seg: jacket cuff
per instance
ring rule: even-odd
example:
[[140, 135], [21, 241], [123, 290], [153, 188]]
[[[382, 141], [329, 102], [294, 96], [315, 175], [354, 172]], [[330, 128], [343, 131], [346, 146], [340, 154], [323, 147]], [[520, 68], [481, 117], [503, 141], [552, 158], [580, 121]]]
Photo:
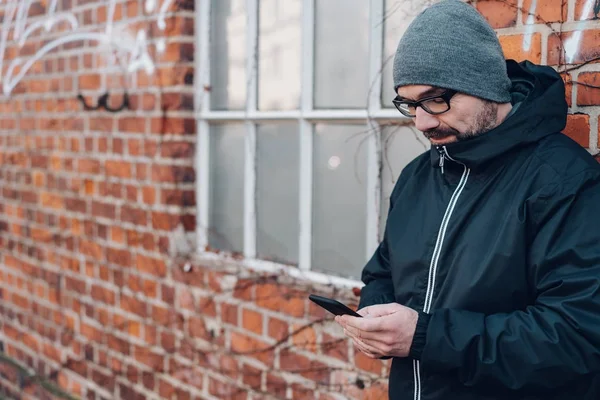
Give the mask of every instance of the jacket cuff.
[[419, 360], [423, 351], [426, 341], [427, 331], [431, 315], [423, 312], [419, 312], [419, 314], [415, 331], [409, 354], [409, 358], [410, 357], [414, 359]]
[[395, 298], [392, 294], [383, 293], [379, 293], [369, 296], [361, 296], [358, 307], [358, 310], [368, 306], [380, 304], [384, 304], [391, 303], [395, 302]]

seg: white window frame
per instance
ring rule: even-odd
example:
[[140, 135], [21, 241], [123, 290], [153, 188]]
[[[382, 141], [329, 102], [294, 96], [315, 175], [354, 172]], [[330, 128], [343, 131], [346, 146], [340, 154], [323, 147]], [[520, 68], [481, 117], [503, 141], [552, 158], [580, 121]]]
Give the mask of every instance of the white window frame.
[[[367, 109], [351, 109], [343, 110], [313, 109], [314, 40], [315, 0], [303, 0], [302, 11], [302, 68], [300, 109], [292, 111], [257, 111], [257, 88], [258, 68], [252, 63], [257, 62], [258, 18], [258, 0], [246, 0], [247, 16], [247, 72], [249, 84], [245, 111], [215, 111], [210, 109], [210, 69], [210, 30], [211, 0], [195, 0], [200, 4], [196, 9], [196, 29], [195, 114], [197, 123], [196, 169], [197, 173], [197, 252], [204, 257], [223, 259], [227, 256], [206, 251], [208, 240], [210, 188], [210, 154], [209, 124], [216, 122], [244, 122], [247, 128], [245, 137], [244, 220], [243, 264], [255, 269], [265, 271], [283, 271], [291, 276], [305, 278], [320, 283], [349, 287], [363, 286], [362, 282], [315, 271], [311, 271], [313, 142], [313, 125], [319, 122], [346, 122], [367, 124], [375, 134], [370, 134], [367, 140], [367, 154], [366, 249], [365, 262], [371, 257], [379, 243], [379, 223], [381, 187], [381, 123], [403, 119], [396, 109], [381, 107], [381, 98], [384, 28], [383, 20], [385, 0], [370, 0], [370, 27], [369, 82], [370, 90]], [[268, 121], [293, 121], [298, 123], [300, 132], [299, 227], [299, 266], [287, 266], [256, 258], [256, 212], [255, 201], [256, 179], [256, 124]]]

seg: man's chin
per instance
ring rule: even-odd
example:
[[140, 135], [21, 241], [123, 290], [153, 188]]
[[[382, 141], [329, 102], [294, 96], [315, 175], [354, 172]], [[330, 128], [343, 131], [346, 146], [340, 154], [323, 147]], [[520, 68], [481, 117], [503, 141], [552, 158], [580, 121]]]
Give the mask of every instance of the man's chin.
[[429, 138], [430, 141], [432, 145], [437, 146], [441, 146], [456, 142], [459, 141], [457, 137], [453, 135], [449, 135], [451, 136], [447, 136], [438, 138]]

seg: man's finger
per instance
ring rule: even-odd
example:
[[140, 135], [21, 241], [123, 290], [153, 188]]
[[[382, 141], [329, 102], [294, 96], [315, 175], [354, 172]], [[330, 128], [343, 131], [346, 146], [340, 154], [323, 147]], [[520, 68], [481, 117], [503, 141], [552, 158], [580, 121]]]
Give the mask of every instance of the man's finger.
[[388, 303], [386, 304], [379, 304], [365, 307], [357, 311], [361, 316], [366, 317], [375, 317], [388, 315], [398, 311], [398, 310], [402, 308], [401, 304], [395, 303]]
[[353, 342], [356, 347], [362, 352], [371, 357], [374, 358], [380, 357], [384, 355], [378, 348], [361, 340], [357, 339], [353, 339]]
[[347, 326], [344, 330], [345, 335], [349, 336], [353, 339], [357, 339], [364, 342], [366, 341], [373, 342], [379, 345], [387, 345], [387, 342], [380, 332], [371, 332], [358, 330], [349, 326]]
[[379, 332], [385, 329], [385, 317], [362, 318], [354, 317], [345, 317], [344, 320], [346, 328], [351, 327], [362, 331], [371, 332]]

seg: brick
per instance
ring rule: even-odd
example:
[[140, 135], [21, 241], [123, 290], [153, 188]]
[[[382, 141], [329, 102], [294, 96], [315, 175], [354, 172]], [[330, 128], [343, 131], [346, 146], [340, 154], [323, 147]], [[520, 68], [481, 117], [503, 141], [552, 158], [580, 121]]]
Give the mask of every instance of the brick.
[[128, 387], [121, 383], [120, 385], [119, 383], [119, 391], [121, 399], [136, 400], [145, 400], [146, 396], [145, 395], [138, 392], [133, 389]]
[[106, 153], [108, 149], [108, 139], [105, 137], [99, 137], [101, 138], [97, 138], [97, 142], [96, 147], [97, 145], [97, 151], [101, 153]]
[[144, 133], [145, 131], [146, 119], [138, 117], [126, 117], [118, 120], [118, 129], [120, 132], [139, 133]]
[[236, 354], [245, 355], [257, 359], [267, 366], [271, 366], [273, 364], [274, 354], [273, 355], [274, 349], [269, 344], [263, 341], [256, 339], [244, 334], [236, 332], [231, 332], [231, 350]]
[[102, 217], [114, 220], [116, 215], [116, 208], [114, 205], [100, 202], [96, 201], [92, 201], [92, 215], [96, 217]]
[[91, 295], [94, 300], [104, 303], [114, 305], [115, 303], [116, 294], [114, 290], [110, 289], [92, 283], [91, 291]]
[[533, 0], [524, 0], [522, 8], [522, 20], [525, 25], [531, 12], [534, 16], [534, 24], [558, 22], [562, 22], [566, 21], [568, 4], [567, 0], [552, 0], [536, 1], [536, 9], [532, 12], [531, 7]]
[[90, 340], [94, 342], [99, 343], [103, 342], [104, 337], [104, 333], [99, 329], [95, 327], [84, 322], [80, 322], [80, 333], [84, 336], [88, 338]]
[[140, 300], [134, 297], [125, 294], [121, 294], [120, 299], [120, 305], [123, 310], [137, 315], [143, 318], [147, 317], [147, 304]]
[[259, 369], [246, 364], [242, 365], [242, 379], [244, 384], [250, 386], [251, 389], [256, 390], [260, 390], [261, 388], [262, 379], [263, 371]]
[[81, 173], [94, 174], [99, 174], [101, 166], [99, 161], [90, 159], [81, 159], [77, 161], [77, 171]]
[[40, 201], [42, 206], [56, 209], [60, 209], [64, 208], [63, 201], [62, 197], [56, 194], [48, 192], [41, 192], [39, 196]]
[[124, 355], [128, 355], [131, 353], [130, 348], [130, 343], [125, 340], [118, 337], [114, 335], [110, 334], [107, 339], [108, 339], [108, 347], [112, 350]]
[[572, 58], [567, 58], [565, 52], [564, 44], [568, 42], [576, 32], [565, 32], [561, 34], [551, 34], [548, 38], [548, 55], [547, 64], [552, 66], [568, 64], [577, 64], [593, 60], [600, 57], [600, 30], [594, 30], [590, 29], [577, 32], [578, 36], [579, 34], [577, 45], [573, 54], [571, 54]]
[[296, 325], [291, 328], [294, 333], [292, 336], [292, 342], [296, 348], [313, 352], [317, 352], [317, 335], [313, 327], [305, 325]]
[[164, 260], [145, 256], [138, 254], [136, 257], [136, 269], [140, 272], [146, 273], [154, 275], [158, 277], [166, 277], [166, 264]]
[[292, 393], [292, 397], [293, 399], [302, 400], [312, 400], [314, 397], [314, 388], [298, 383], [294, 383], [291, 385]]
[[152, 305], [152, 319], [156, 324], [164, 326], [172, 326], [172, 314], [173, 310], [168, 309], [168, 308], [155, 305]]
[[131, 163], [124, 161], [114, 161], [110, 160], [105, 162], [105, 172], [107, 176], [109, 176], [127, 179], [132, 177], [132, 167]]
[[182, 207], [192, 207], [196, 205], [195, 198], [195, 191], [191, 190], [167, 189], [161, 191], [161, 204], [170, 205], [174, 205]]
[[160, 147], [161, 157], [168, 158], [175, 158], [173, 159], [182, 158], [189, 158], [193, 156], [195, 151], [194, 144], [189, 142], [163, 142]]
[[141, 226], [146, 226], [148, 223], [148, 212], [142, 209], [136, 208], [127, 205], [123, 205], [121, 209], [121, 221], [130, 223]]
[[[179, 309], [184, 309], [192, 311], [196, 311], [194, 296], [188, 288], [184, 287], [180, 287], [177, 291], [176, 298], [176, 307]], [[203, 315], [206, 315], [204, 306], [200, 311], [201, 311]], [[212, 298], [208, 299], [212, 302]]]
[[517, 19], [517, 1], [515, 0], [500, 1], [496, 0], [481, 0], [476, 3], [476, 8], [486, 19], [494, 29], [512, 27], [510, 26], [515, 26]]
[[579, 74], [576, 84], [577, 84], [577, 105], [582, 106], [595, 106], [600, 105], [600, 72], [583, 72]]
[[212, 341], [216, 334], [217, 333], [207, 328], [204, 319], [192, 316], [188, 319], [188, 332], [191, 337], [198, 338], [208, 341]]
[[136, 186], [132, 185], [125, 185], [125, 199], [129, 202], [136, 203], [138, 199], [138, 189]]
[[160, 101], [161, 109], [174, 110], [193, 110], [193, 96], [189, 94], [185, 93], [180, 93], [177, 92], [173, 93], [162, 93]]
[[321, 384], [329, 384], [329, 373], [330, 367], [319, 361], [310, 359], [289, 349], [282, 349], [279, 356], [280, 370], [286, 372], [296, 373], [304, 377], [315, 381]]
[[47, 156], [41, 155], [37, 155], [33, 154], [35, 155], [31, 155], [31, 167], [34, 168], [45, 168], [49, 165], [49, 161]]
[[243, 388], [237, 387], [232, 384], [223, 382], [212, 377], [210, 377], [209, 380], [208, 390], [210, 394], [220, 399], [241, 400], [247, 399], [247, 390]]
[[79, 89], [86, 90], [95, 90], [100, 88], [101, 80], [101, 74], [85, 74], [78, 77], [78, 83]]
[[247, 330], [255, 333], [261, 335], [263, 332], [263, 315], [257, 311], [246, 309], [242, 309], [242, 327]]
[[273, 317], [269, 317], [267, 329], [268, 331], [268, 336], [278, 341], [282, 341], [286, 339], [289, 335], [289, 330], [288, 323], [284, 320]]
[[159, 212], [152, 212], [152, 225], [154, 229], [161, 230], [171, 231], [175, 229], [178, 225], [180, 221], [180, 217], [178, 215]]
[[106, 250], [106, 257], [108, 262], [114, 264], [124, 267], [130, 267], [132, 264], [132, 257], [131, 253], [129, 249], [119, 249], [108, 247]]
[[86, 284], [84, 281], [74, 278], [66, 276], [65, 279], [67, 290], [75, 291], [76, 292], [81, 294], [85, 294], [86, 292]]
[[99, 244], [92, 241], [89, 241], [85, 239], [80, 239], [79, 246], [80, 252], [85, 255], [95, 260], [100, 261], [104, 259], [103, 254], [103, 248]]
[[565, 134], [570, 137], [582, 146], [587, 148], [591, 144], [589, 143], [590, 135], [590, 119], [589, 115], [585, 114], [577, 114], [573, 115], [568, 115], [567, 125], [564, 131]]
[[124, 152], [124, 143], [123, 139], [117, 138], [113, 138], [112, 143], [112, 150], [114, 154], [117, 154], [122, 155]]
[[366, 355], [356, 348], [355, 349], [354, 364], [360, 369], [364, 371], [369, 372], [376, 374], [381, 374], [383, 366], [381, 360], [372, 359], [366, 356]]
[[388, 389], [387, 385], [379, 382], [377, 382], [372, 385], [364, 389], [362, 393], [362, 399], [367, 400], [377, 400], [385, 398], [388, 396]]
[[226, 323], [237, 326], [238, 322], [238, 306], [234, 304], [225, 303], [221, 303], [221, 320]]
[[152, 119], [151, 124], [151, 133], [167, 134], [171, 134], [186, 135], [184, 134], [192, 135], [196, 135], [196, 124], [195, 119], [189, 118], [176, 118], [172, 117], [167, 119], [161, 118], [156, 118]]
[[561, 76], [564, 82], [565, 86], [565, 91], [566, 99], [568, 107], [572, 107], [573, 87], [572, 76], [568, 73], [562, 73]]
[[266, 373], [266, 384], [267, 392], [279, 398], [285, 398], [286, 396], [287, 384], [285, 380], [281, 377], [277, 376], [270, 372]]
[[21, 339], [22, 343], [30, 349], [36, 352], [39, 351], [40, 346], [37, 338], [31, 334], [27, 333], [23, 333], [21, 337]]
[[115, 377], [110, 374], [102, 372], [96, 369], [91, 369], [91, 380], [104, 389], [112, 392], [114, 390], [115, 382]]
[[575, 20], [578, 21], [596, 19], [600, 18], [600, 6], [597, 1], [595, 3], [591, 0], [575, 0]]
[[58, 347], [53, 345], [53, 344], [46, 342], [44, 342], [43, 347], [43, 354], [48, 358], [54, 361], [59, 363], [63, 361], [63, 351]]
[[520, 62], [521, 61], [528, 60], [534, 63], [541, 63], [541, 33], [532, 33], [530, 40], [530, 45], [528, 49], [525, 49], [526, 38], [525, 35], [503, 35], [499, 37], [500, 42], [506, 59], [513, 59]]
[[263, 307], [274, 311], [278, 311], [294, 317], [300, 317], [304, 316], [306, 300], [306, 295], [303, 293], [291, 290], [283, 285], [267, 283], [268, 284], [261, 284], [256, 286], [255, 291], [255, 295], [256, 303], [259, 307]]
[[195, 172], [193, 167], [178, 166], [156, 165], [152, 165], [152, 180], [156, 182], [165, 183], [191, 183], [195, 182]]
[[[193, 67], [185, 65], [176, 65], [172, 67], [157, 68], [154, 76], [157, 80], [156, 84], [162, 87], [164, 86], [189, 85], [193, 85], [194, 71]], [[143, 87], [145, 83], [149, 83], [143, 74], [138, 74], [138, 86]]]

